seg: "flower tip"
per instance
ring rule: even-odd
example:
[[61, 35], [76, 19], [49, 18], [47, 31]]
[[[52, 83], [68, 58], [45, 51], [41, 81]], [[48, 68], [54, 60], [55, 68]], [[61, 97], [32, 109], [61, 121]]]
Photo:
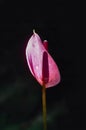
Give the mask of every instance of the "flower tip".
[[42, 41], [45, 42], [49, 42], [46, 40]]
[[48, 49], [48, 41], [46, 40], [43, 41], [43, 46], [44, 46], [47, 51]]
[[35, 29], [33, 29], [33, 34], [35, 34]]

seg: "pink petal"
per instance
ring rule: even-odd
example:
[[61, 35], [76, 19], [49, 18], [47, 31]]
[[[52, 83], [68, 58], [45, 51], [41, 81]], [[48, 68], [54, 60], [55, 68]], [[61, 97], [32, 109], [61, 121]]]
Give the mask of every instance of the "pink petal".
[[57, 85], [60, 81], [60, 75], [59, 70], [55, 62], [48, 52], [43, 45], [41, 40], [37, 33], [34, 32], [34, 33], [29, 40], [26, 48], [26, 57], [28, 65], [32, 74], [41, 85], [45, 84], [46, 88], [51, 87]]

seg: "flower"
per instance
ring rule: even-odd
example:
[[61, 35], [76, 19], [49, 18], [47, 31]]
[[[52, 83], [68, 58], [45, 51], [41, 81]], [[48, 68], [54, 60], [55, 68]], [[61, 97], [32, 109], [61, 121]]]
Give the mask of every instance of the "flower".
[[51, 56], [48, 52], [47, 48], [48, 46], [48, 42], [45, 40], [42, 44], [42, 42], [38, 34], [34, 31], [33, 34], [29, 40], [26, 48], [26, 57], [29, 68], [32, 74], [36, 79], [43, 87], [43, 84], [46, 88], [55, 86], [56, 85], [60, 82], [60, 73], [58, 67], [55, 62]]

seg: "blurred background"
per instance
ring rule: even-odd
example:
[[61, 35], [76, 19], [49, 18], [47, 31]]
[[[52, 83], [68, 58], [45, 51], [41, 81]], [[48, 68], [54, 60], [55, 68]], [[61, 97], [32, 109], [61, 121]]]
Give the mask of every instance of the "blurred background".
[[52, 56], [58, 65], [61, 75], [61, 82], [57, 86], [47, 89], [47, 118], [48, 130], [77, 130], [75, 129], [81, 130], [85, 129], [84, 125], [83, 103], [84, 102], [83, 98], [82, 90], [81, 92], [83, 86], [81, 72], [82, 74], [81, 59], [82, 59], [81, 44], [79, 41], [78, 32], [76, 27], [78, 23], [76, 21], [78, 15], [80, 14], [76, 11], [76, 7], [75, 3], [67, 1], [61, 0], [45, 2], [43, 1], [38, 2], [36, 1], [28, 1], [7, 0], [9, 1], [4, 0], [0, 0], [0, 130], [43, 130], [42, 114], [41, 87], [33, 77], [30, 72], [27, 64], [25, 54], [25, 50], [27, 43], [29, 39], [32, 34], [32, 30], [35, 29], [37, 33], [38, 33], [42, 40], [47, 39], [49, 43], [49, 52]]

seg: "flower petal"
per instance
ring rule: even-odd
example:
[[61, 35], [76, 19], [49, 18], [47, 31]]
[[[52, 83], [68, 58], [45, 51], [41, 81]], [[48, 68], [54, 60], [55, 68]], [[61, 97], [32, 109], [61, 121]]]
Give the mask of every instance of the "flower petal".
[[26, 48], [26, 57], [28, 65], [32, 74], [41, 85], [43, 85], [44, 82], [46, 87], [46, 88], [54, 86], [60, 82], [60, 75], [59, 70], [55, 62], [48, 52], [43, 45], [43, 44], [40, 38], [37, 33], [34, 32], [34, 33], [29, 40]]

